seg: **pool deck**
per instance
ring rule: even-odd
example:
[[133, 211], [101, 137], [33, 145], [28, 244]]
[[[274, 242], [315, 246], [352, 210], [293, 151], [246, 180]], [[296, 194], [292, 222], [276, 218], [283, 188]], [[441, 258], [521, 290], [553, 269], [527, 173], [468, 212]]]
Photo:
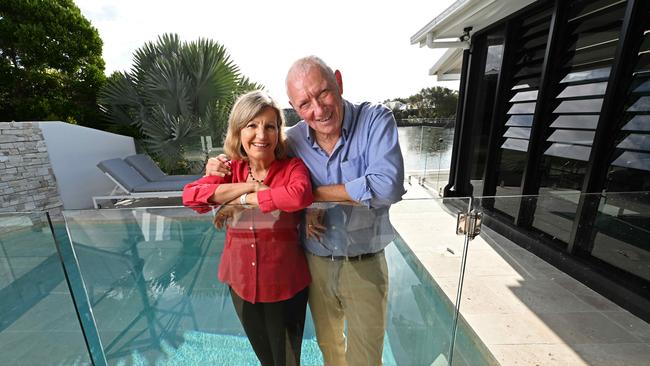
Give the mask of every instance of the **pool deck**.
[[[460, 308], [462, 316], [501, 365], [604, 365], [650, 366], [650, 325], [529, 252], [484, 226], [481, 236], [470, 242]], [[456, 218], [442, 207], [439, 200], [432, 199], [428, 192], [416, 184], [406, 187], [408, 191], [403, 202], [391, 208], [391, 220], [401, 236], [452, 302], [456, 299], [464, 237], [455, 235]]]

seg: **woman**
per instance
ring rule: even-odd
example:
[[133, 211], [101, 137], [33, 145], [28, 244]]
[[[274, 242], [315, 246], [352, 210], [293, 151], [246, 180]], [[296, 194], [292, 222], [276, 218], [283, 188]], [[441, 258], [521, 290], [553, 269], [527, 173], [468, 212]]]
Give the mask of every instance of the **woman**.
[[[277, 104], [264, 92], [254, 91], [242, 96], [237, 100], [230, 114], [228, 131], [224, 144], [226, 152], [231, 158], [231, 174], [224, 177], [206, 176], [184, 187], [183, 202], [186, 206], [204, 205], [203, 209], [196, 207], [197, 212], [208, 211], [205, 204], [222, 204], [230, 202], [240, 204], [227, 228], [225, 245], [218, 273], [219, 280], [228, 284], [237, 314], [256, 354], [262, 365], [299, 365], [307, 300], [308, 286], [311, 280], [305, 257], [299, 242], [300, 211], [313, 202], [312, 190], [308, 170], [299, 158], [286, 158], [287, 147], [283, 130], [283, 115]], [[244, 209], [245, 205], [253, 205], [260, 209]], [[215, 223], [219, 224], [221, 212], [216, 217]]]

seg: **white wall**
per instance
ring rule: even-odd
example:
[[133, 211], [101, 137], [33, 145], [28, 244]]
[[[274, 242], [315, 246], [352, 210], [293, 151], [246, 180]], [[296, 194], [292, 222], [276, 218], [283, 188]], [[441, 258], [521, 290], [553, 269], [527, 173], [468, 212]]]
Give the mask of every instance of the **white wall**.
[[129, 137], [62, 122], [38, 122], [42, 131], [64, 209], [83, 209], [92, 208], [92, 197], [109, 193], [116, 185], [96, 166], [100, 161], [115, 158], [122, 158], [136, 153], [133, 137]]

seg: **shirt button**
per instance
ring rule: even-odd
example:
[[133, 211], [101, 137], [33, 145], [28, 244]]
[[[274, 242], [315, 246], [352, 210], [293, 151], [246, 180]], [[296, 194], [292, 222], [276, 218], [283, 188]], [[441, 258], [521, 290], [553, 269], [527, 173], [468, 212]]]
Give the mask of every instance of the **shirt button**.
[[251, 244], [251, 247], [254, 248], [254, 244]]
[[255, 266], [255, 262], [252, 262], [252, 266]]
[[248, 228], [250, 229], [248, 230], [251, 230], [252, 232], [253, 228], [252, 226]]
[[332, 230], [336, 229], [336, 226], [334, 225], [332, 225], [331, 228], [332, 229], [334, 229]]

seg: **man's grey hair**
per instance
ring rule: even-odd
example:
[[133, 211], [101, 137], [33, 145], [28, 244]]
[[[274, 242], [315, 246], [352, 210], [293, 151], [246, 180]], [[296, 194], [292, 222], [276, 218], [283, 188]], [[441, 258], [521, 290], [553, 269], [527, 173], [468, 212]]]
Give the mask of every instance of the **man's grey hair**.
[[334, 72], [322, 59], [313, 55], [303, 57], [295, 61], [290, 68], [287, 74], [286, 82], [288, 83], [290, 75], [296, 70], [306, 71], [313, 67], [318, 67], [326, 78], [334, 85], [338, 85], [337, 84]]

